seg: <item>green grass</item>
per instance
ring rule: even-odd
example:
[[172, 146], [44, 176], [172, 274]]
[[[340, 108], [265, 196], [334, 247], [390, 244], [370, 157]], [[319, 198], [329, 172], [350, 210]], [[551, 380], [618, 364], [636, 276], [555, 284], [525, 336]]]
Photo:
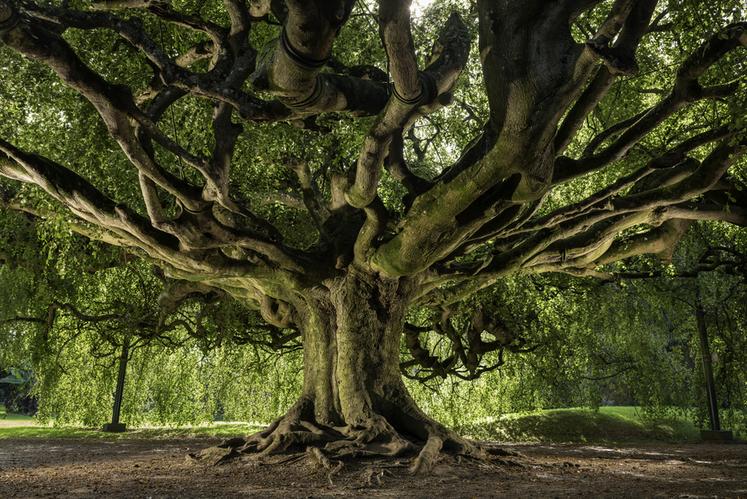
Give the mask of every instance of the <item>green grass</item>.
[[262, 428], [258, 425], [245, 423], [215, 423], [217, 424], [167, 428], [159, 427], [147, 427], [130, 429], [124, 433], [106, 433], [97, 428], [90, 428], [66, 426], [49, 426], [39, 425], [32, 417], [20, 414], [8, 413], [4, 405], [0, 404], [0, 440], [11, 438], [88, 438], [118, 440], [123, 439], [166, 439], [208, 437], [230, 437], [253, 433]]
[[32, 424], [34, 418], [22, 414], [12, 413], [8, 413], [4, 405], [0, 403], [0, 426], [3, 421], [10, 421], [14, 422], [21, 421], [27, 421]]
[[479, 439], [519, 442], [584, 443], [642, 442], [652, 440], [674, 442], [690, 442], [699, 440], [699, 430], [694, 424], [683, 417], [678, 416], [662, 418], [651, 421], [644, 419], [639, 409], [635, 407], [602, 407], [598, 411], [584, 408], [553, 409], [522, 413], [508, 414], [465, 426], [459, 429], [464, 434]]
[[[479, 439], [510, 442], [587, 443], [618, 443], [651, 441], [688, 442], [699, 440], [699, 429], [683, 416], [675, 416], [653, 420], [644, 419], [638, 407], [602, 407], [598, 411], [584, 408], [553, 409], [521, 413], [508, 414], [458, 428], [464, 435]], [[171, 439], [197, 437], [228, 437], [253, 433], [258, 430], [260, 426], [244, 423], [218, 423], [210, 425], [170, 428], [133, 428], [124, 433], [106, 433], [96, 428], [36, 426], [31, 417], [6, 413], [5, 408], [0, 405], [0, 440], [10, 438], [85, 438], [114, 440], [129, 439]], [[13, 421], [13, 425], [3, 426], [3, 421]], [[28, 422], [28, 426], [20, 423]]]
[[232, 437], [249, 434], [257, 431], [261, 428], [255, 425], [239, 423], [196, 426], [169, 428], [137, 428], [131, 429], [124, 433], [107, 433], [95, 428], [30, 426], [0, 427], [0, 440], [11, 438], [85, 438], [115, 440], [130, 439], [169, 439], [207, 437]]

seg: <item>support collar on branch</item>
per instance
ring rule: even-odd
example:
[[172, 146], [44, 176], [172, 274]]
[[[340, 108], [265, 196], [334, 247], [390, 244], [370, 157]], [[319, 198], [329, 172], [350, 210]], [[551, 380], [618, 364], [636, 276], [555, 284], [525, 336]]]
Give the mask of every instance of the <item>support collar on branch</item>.
[[0, 3], [0, 34], [7, 32], [14, 28], [20, 21], [20, 16], [15, 6], [8, 1], [2, 0]]
[[330, 61], [330, 56], [320, 59], [316, 59], [305, 56], [293, 47], [290, 41], [285, 27], [282, 28], [280, 40], [280, 45], [282, 49], [293, 62], [302, 68], [311, 71], [318, 70], [325, 66]]
[[421, 90], [417, 96], [408, 99], [403, 96], [397, 91], [395, 83], [393, 82], [389, 84], [390, 93], [400, 102], [408, 106], [427, 105], [433, 102], [438, 96], [438, 87], [437, 82], [433, 75], [427, 72], [419, 71], [418, 74]]

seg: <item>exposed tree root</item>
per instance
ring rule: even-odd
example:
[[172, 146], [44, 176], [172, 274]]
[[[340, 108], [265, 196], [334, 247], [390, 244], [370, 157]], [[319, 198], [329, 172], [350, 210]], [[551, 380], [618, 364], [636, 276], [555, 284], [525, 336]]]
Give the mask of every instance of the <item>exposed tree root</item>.
[[327, 477], [330, 485], [333, 485], [332, 477], [342, 469], [343, 465], [342, 461], [335, 461], [335, 463], [326, 456], [322, 450], [316, 447], [307, 447], [306, 452], [307, 457], [310, 462], [317, 467], [325, 469], [328, 473]]
[[[274, 422], [267, 429], [245, 438], [235, 438], [224, 441], [219, 446], [207, 449], [191, 457], [215, 465], [238, 459], [242, 461], [260, 461], [271, 455], [304, 452], [297, 459], [305, 458], [314, 468], [326, 470], [331, 484], [333, 475], [337, 474], [343, 466], [343, 461], [358, 458], [412, 458], [409, 462], [409, 472], [413, 474], [429, 474], [444, 455], [454, 456], [459, 463], [464, 458], [484, 464], [517, 465], [515, 461], [504, 460], [497, 456], [517, 455], [501, 449], [489, 448], [479, 443], [466, 439], [419, 413], [408, 413], [406, 418], [397, 418], [398, 429], [383, 416], [375, 415], [356, 425], [338, 426], [324, 425], [310, 421], [302, 404], [297, 404], [287, 415]], [[362, 480], [367, 483], [380, 482], [386, 467], [404, 467], [408, 465], [406, 460], [397, 462], [389, 466], [374, 466], [363, 473]]]

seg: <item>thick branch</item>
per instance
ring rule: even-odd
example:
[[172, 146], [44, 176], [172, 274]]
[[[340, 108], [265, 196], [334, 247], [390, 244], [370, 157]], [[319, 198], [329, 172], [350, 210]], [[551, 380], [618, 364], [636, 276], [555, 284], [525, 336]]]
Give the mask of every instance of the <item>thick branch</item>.
[[[381, 169], [394, 135], [406, 129], [422, 115], [435, 111], [451, 100], [450, 94], [466, 62], [469, 51], [470, 39], [467, 27], [455, 13], [451, 16], [442, 30], [437, 45], [441, 51], [431, 55], [433, 61], [422, 73], [418, 73], [409, 32], [409, 9], [400, 5], [386, 8], [382, 5], [382, 30], [391, 66], [396, 68], [394, 84], [395, 92], [365, 139], [356, 167], [354, 181], [346, 195], [347, 202], [357, 208], [362, 208], [371, 203], [375, 196]], [[405, 94], [399, 94], [398, 86]]]

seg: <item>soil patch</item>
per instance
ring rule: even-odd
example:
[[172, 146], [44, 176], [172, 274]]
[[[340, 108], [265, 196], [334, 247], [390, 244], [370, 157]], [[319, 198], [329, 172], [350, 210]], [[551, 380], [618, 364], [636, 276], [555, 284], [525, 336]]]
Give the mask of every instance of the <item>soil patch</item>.
[[394, 461], [348, 463], [331, 477], [326, 470], [312, 468], [306, 459], [291, 460], [281, 465], [250, 463], [232, 463], [214, 467], [193, 463], [186, 455], [217, 443], [215, 439], [109, 441], [71, 438], [61, 439], [32, 439], [0, 440], [0, 497], [133, 497], [172, 498], [211, 497], [314, 498], [347, 496], [364, 497], [658, 497], [747, 497], [747, 444], [726, 445], [704, 444], [676, 445], [655, 443], [631, 446], [541, 445], [510, 445], [502, 447], [522, 453], [516, 460], [523, 466], [487, 466], [464, 462], [460, 464], [444, 459], [429, 477], [409, 476], [404, 461], [401, 467]]

